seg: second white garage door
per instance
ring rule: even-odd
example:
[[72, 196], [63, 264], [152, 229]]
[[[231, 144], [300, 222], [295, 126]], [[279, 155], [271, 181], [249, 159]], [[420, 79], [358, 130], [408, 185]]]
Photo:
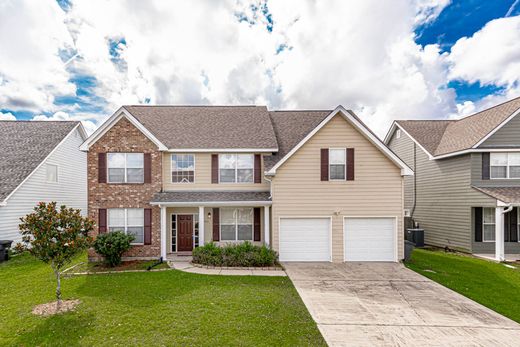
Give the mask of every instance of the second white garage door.
[[396, 261], [396, 236], [395, 227], [396, 218], [345, 218], [344, 229], [344, 247], [345, 261]]
[[279, 246], [279, 255], [280, 261], [331, 261], [330, 218], [280, 218], [279, 235], [280, 239]]

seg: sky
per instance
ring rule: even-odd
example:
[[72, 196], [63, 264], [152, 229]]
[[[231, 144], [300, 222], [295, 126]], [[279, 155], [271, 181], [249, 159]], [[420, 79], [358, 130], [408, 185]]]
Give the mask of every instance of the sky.
[[520, 95], [520, 0], [400, 0], [318, 1], [289, 0], [155, 1], [128, 0], [122, 1], [92, 0], [0, 0], [0, 120], [81, 120], [90, 134], [123, 104], [267, 105], [271, 110], [288, 109], [333, 109], [340, 104], [354, 111], [382, 138], [394, 119], [456, 119]]

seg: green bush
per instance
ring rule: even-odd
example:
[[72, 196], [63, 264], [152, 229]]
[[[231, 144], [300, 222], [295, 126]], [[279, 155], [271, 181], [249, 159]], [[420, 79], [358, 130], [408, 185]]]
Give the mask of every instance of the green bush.
[[193, 251], [193, 262], [199, 264], [213, 266], [242, 267], [251, 267], [274, 266], [277, 262], [277, 253], [264, 245], [257, 246], [247, 241], [243, 243], [233, 244], [228, 244], [221, 247], [217, 246], [215, 243], [209, 243], [203, 246], [195, 248]]
[[107, 265], [111, 267], [114, 267], [120, 264], [123, 253], [127, 251], [131, 248], [131, 243], [134, 239], [134, 235], [128, 235], [120, 231], [112, 232], [104, 233], [99, 235], [94, 242], [94, 248], [97, 253], [103, 256]]

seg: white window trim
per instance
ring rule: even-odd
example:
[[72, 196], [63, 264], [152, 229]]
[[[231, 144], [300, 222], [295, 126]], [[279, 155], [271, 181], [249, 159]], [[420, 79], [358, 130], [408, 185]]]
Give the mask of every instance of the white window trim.
[[[46, 182], [49, 183], [54, 184], [59, 183], [59, 166], [56, 164], [48, 164], [50, 163], [46, 164]], [[56, 169], [56, 180], [54, 181], [50, 181], [48, 178], [48, 170], [49, 166], [55, 167]]]
[[[509, 180], [513, 179], [520, 180], [520, 177], [510, 177], [510, 165], [511, 167], [510, 160], [510, 154], [516, 153], [514, 152], [496, 152], [494, 153], [490, 153], [490, 170], [489, 174], [490, 179], [497, 180]], [[492, 165], [491, 162], [491, 158], [494, 154], [506, 154], [507, 156], [506, 173], [506, 177], [492, 177], [492, 172], [491, 168], [494, 167], [503, 167], [500, 165]], [[520, 165], [516, 165], [514, 166], [518, 166]]]
[[[494, 239], [492, 240], [486, 240], [485, 237], [485, 225], [492, 225], [496, 227], [496, 221], [495, 219], [495, 223], [485, 223], [485, 221], [484, 214], [485, 216], [484, 210], [487, 209], [492, 209], [493, 211], [493, 215], [495, 212], [495, 208], [491, 208], [485, 207], [483, 208], [482, 217], [482, 242], [493, 242], [494, 244], [495, 240]], [[495, 235], [494, 233], [493, 235]]]
[[222, 237], [222, 233], [221, 229], [222, 225], [232, 225], [234, 224], [222, 223], [222, 217], [221, 219], [222, 213], [221, 214], [222, 208], [219, 208], [219, 240], [220, 242], [229, 243], [242, 243], [247, 241], [254, 242], [254, 208], [246, 208], [251, 210], [252, 217], [251, 230], [251, 239], [249, 240], [238, 240], [238, 225], [248, 225], [246, 224], [239, 224], [238, 221], [238, 209], [242, 207], [239, 207], [235, 208], [229, 208], [227, 209], [232, 209], [235, 216], [234, 218], [235, 220], [234, 227], [235, 225], [235, 239], [233, 240], [223, 240]]
[[[347, 171], [347, 160], [346, 155], [347, 157], [346, 148], [329, 148], [328, 151], [329, 151], [328, 162], [328, 176], [329, 181], [346, 181]], [[344, 159], [344, 178], [342, 179], [332, 179], [331, 176], [331, 165], [339, 165], [337, 164], [331, 164], [331, 158], [330, 151], [333, 150], [342, 150], [344, 153], [343, 157]]]
[[[144, 182], [144, 153], [140, 152], [108, 152], [107, 155], [106, 161], [107, 171], [106, 176], [107, 174], [107, 183], [116, 184], [143, 184]], [[141, 182], [127, 182], [127, 155], [130, 154], [141, 154], [143, 157], [143, 178]], [[124, 181], [122, 182], [114, 182], [110, 181], [110, 176], [109, 171], [110, 167], [109, 164], [109, 160], [108, 158], [110, 154], [124, 154], [125, 156], [124, 177]]]
[[[178, 216], [181, 215], [192, 215], [193, 229], [192, 233], [193, 241], [193, 248], [199, 247], [199, 245], [200, 235], [196, 235], [196, 230], [199, 234], [200, 230], [200, 223], [201, 223], [199, 214], [197, 213], [171, 213], [170, 216], [170, 229], [171, 233], [170, 237], [173, 238], [173, 237], [172, 219], [174, 215], [176, 217], [175, 240], [176, 238], [175, 246], [175, 250], [173, 250], [171, 242], [170, 245], [170, 249], [172, 253], [177, 253], [178, 245], [177, 239], [178, 221]], [[199, 224], [198, 228], [196, 225], [197, 221]]]
[[[222, 153], [218, 154], [219, 158], [218, 173], [218, 180], [219, 184], [250, 184], [254, 183], [254, 163], [255, 158], [254, 154], [248, 153]], [[238, 182], [238, 155], [248, 155], [252, 156], [253, 160], [253, 164], [252, 168], [253, 174], [251, 182]], [[235, 173], [235, 181], [233, 182], [221, 182], [220, 178], [220, 174], [221, 166], [220, 168], [221, 160], [221, 156], [223, 156], [224, 155], [231, 155], [235, 157], [235, 163], [234, 167]], [[247, 168], [240, 168], [243, 169], [249, 169]]]
[[[194, 154], [188, 153], [172, 153], [170, 156], [170, 182], [173, 184], [193, 184], [195, 183], [196, 165], [196, 157]], [[177, 169], [174, 171], [194, 171], [193, 182], [174, 182], [173, 179], [172, 175], [174, 170], [173, 165], [173, 156], [176, 155], [189, 155], [193, 156], [193, 170], [185, 169]]]
[[[140, 227], [142, 226], [134, 225], [128, 225], [128, 209], [130, 209], [141, 210], [143, 214], [143, 226], [142, 224], [143, 232], [143, 242], [144, 240], [144, 209], [142, 208], [110, 208], [108, 209], [107, 218], [107, 223], [108, 231], [110, 232], [111, 225], [109, 224], [110, 220], [109, 216], [110, 214], [110, 210], [124, 210], [124, 216], [125, 214], [124, 221], [124, 233], [128, 235], [128, 227]], [[143, 243], [136, 242], [132, 242], [131, 245], [144, 245], [144, 241]], [[118, 227], [120, 226], [116, 226], [114, 227]]]

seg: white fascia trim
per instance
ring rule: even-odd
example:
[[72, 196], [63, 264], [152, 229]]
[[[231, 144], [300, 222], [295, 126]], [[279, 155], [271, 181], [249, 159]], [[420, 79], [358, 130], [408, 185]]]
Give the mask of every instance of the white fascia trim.
[[147, 129], [132, 115], [123, 107], [121, 107], [110, 117], [80, 146], [80, 150], [84, 151], [88, 151], [90, 147], [100, 138], [115, 124], [122, 118], [124, 117], [127, 119], [149, 139], [156, 145], [160, 151], [166, 151], [167, 147], [163, 144]]
[[413, 175], [413, 171], [397, 156], [376, 136], [370, 132], [367, 128], [355, 119], [343, 106], [340, 105], [334, 110], [316, 127], [302, 140], [274, 166], [266, 173], [269, 176], [275, 175], [277, 169], [297, 151], [324, 126], [336, 115], [339, 113], [359, 131], [373, 144], [398, 166], [401, 168], [401, 175]]
[[520, 108], [517, 110], [512, 114], [509, 117], [496, 127], [489, 133], [474, 145], [472, 148], [476, 148], [478, 147], [490, 137], [494, 134], [517, 115], [520, 114]]
[[76, 130], [77, 129], [81, 132], [85, 132], [85, 131], [81, 123], [78, 123], [59, 143], [59, 144], [55, 146], [51, 152], [47, 155], [33, 171], [12, 191], [11, 192], [4, 200], [0, 202], [0, 206], [6, 206], [7, 204], [7, 200], [36, 172], [47, 160]]
[[227, 148], [209, 149], [193, 148], [179, 149], [176, 148], [172, 149], [168, 149], [167, 152], [178, 153], [196, 152], [211, 153], [231, 153], [229, 152], [238, 153], [269, 153], [278, 152], [278, 148]]
[[150, 205], [156, 205], [162, 207], [191, 207], [195, 206], [200, 207], [200, 206], [209, 207], [215, 207], [238, 206], [242, 206], [246, 207], [255, 206], [271, 206], [273, 202], [269, 201], [214, 201], [192, 202], [180, 202], [176, 201], [174, 202], [151, 202]]

